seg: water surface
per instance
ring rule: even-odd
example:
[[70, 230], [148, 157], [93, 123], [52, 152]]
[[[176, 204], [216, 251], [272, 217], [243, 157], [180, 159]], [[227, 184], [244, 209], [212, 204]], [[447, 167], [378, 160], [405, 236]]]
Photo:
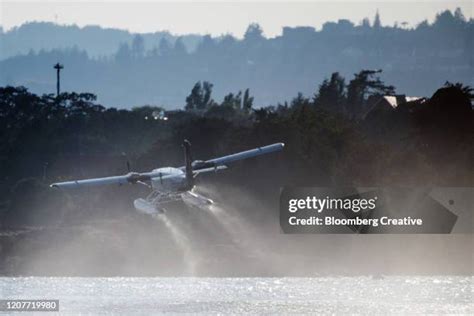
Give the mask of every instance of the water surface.
[[220, 314], [224, 313], [279, 314], [345, 314], [349, 313], [378, 314], [396, 313], [403, 314], [474, 314], [473, 302], [473, 277], [393, 277], [366, 277], [274, 278], [72, 278], [44, 277], [0, 278], [0, 299], [60, 299], [60, 314], [136, 314], [147, 315], [161, 313]]

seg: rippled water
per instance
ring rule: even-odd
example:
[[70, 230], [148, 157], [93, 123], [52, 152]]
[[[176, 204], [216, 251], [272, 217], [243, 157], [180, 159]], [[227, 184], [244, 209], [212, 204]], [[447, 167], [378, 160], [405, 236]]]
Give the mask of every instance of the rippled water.
[[391, 313], [410, 314], [419, 313], [428, 314], [474, 314], [473, 302], [473, 277], [331, 277], [309, 278], [119, 278], [44, 278], [38, 277], [16, 278], [0, 278], [0, 299], [60, 299], [60, 312], [67, 314], [110, 314], [114, 313], [147, 315], [161, 313], [191, 313], [210, 314], [214, 313], [289, 314], [334, 314], [360, 313], [383, 314]]

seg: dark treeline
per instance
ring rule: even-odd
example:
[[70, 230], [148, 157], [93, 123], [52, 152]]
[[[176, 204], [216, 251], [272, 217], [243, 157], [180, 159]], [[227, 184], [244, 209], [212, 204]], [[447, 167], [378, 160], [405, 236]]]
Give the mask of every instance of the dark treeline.
[[[347, 20], [325, 23], [320, 31], [310, 27], [285, 27], [281, 36], [267, 38], [263, 36], [263, 31], [258, 24], [250, 25], [242, 40], [229, 35], [217, 37], [205, 36], [198, 37], [186, 36], [177, 38], [167, 34], [115, 34], [113, 30], [105, 30], [109, 36], [99, 36], [100, 29], [67, 28], [66, 36], [59, 36], [56, 42], [65, 44], [46, 50], [32, 50], [28, 53], [9, 57], [0, 62], [1, 73], [0, 85], [27, 86], [34, 93], [41, 94], [55, 91], [55, 76], [52, 65], [59, 61], [65, 65], [62, 86], [65, 91], [89, 91], [98, 95], [100, 103], [108, 106], [125, 107], [153, 104], [163, 106], [168, 109], [181, 108], [188, 91], [184, 87], [192, 86], [196, 81], [203, 80], [215, 83], [214, 94], [216, 99], [222, 99], [228, 91], [250, 88], [257, 104], [263, 106], [287, 100], [299, 92], [309, 96], [314, 90], [316, 82], [321, 82], [326, 74], [338, 68], [341, 75], [347, 77], [359, 70], [361, 66], [370, 69], [384, 69], [384, 80], [393, 84], [404, 93], [415, 96], [428, 96], [446, 81], [472, 83], [471, 58], [472, 54], [473, 21], [465, 18], [459, 9], [454, 12], [449, 11], [441, 12], [432, 24], [425, 21], [412, 28], [401, 26], [382, 26], [378, 14], [372, 23], [367, 19], [356, 25]], [[10, 48], [23, 41], [6, 40], [27, 32], [21, 28], [2, 34], [2, 43], [11, 43]], [[26, 29], [36, 30], [43, 35], [34, 37], [48, 42], [53, 37], [44, 25], [33, 24]], [[114, 38], [113, 52], [99, 56], [88, 47], [94, 47], [110, 52], [111, 43], [106, 38]], [[76, 44], [67, 46], [71, 41]]]
[[[370, 108], [371, 100], [394, 91], [394, 87], [385, 85], [378, 76], [379, 72], [363, 70], [347, 83], [336, 73], [322, 83], [312, 98], [306, 98], [300, 94], [288, 103], [254, 109], [253, 99], [248, 90], [227, 94], [220, 104], [213, 99], [211, 82], [197, 82], [187, 96], [185, 110], [165, 112], [160, 108], [146, 106], [128, 110], [105, 107], [97, 103], [95, 95], [87, 93], [62, 93], [58, 98], [51, 95], [38, 96], [21, 87], [0, 87], [0, 158], [2, 223], [18, 224], [30, 215], [19, 216], [25, 212], [34, 212], [36, 219], [42, 217], [39, 208], [44, 205], [45, 212], [58, 212], [47, 201], [57, 201], [59, 194], [50, 190], [47, 185], [53, 181], [127, 173], [126, 162], [130, 161], [133, 170], [144, 171], [161, 166], [182, 166], [181, 141], [186, 138], [192, 142], [195, 158], [203, 159], [280, 141], [287, 143], [284, 152], [271, 160], [255, 160], [228, 171], [226, 177], [216, 177], [216, 181], [228, 181], [234, 185], [242, 186], [254, 194], [274, 200], [280, 185], [350, 185], [359, 186], [384, 185], [447, 185], [455, 186], [472, 185], [472, 89], [459, 84], [447, 83], [429, 98], [403, 103], [394, 109]], [[138, 192], [132, 190], [130, 194], [117, 197], [117, 203], [129, 205]], [[99, 197], [104, 190], [94, 190], [88, 194]]]

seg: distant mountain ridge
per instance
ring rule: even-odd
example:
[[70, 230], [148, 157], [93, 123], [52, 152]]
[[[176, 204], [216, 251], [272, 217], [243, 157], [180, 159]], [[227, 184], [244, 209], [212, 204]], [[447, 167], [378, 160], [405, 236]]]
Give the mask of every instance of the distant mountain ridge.
[[[82, 50], [85, 50], [90, 57], [95, 58], [103, 56], [110, 56], [115, 54], [121, 43], [132, 43], [133, 38], [136, 34], [125, 30], [110, 28], [105, 28], [98, 26], [91, 25], [83, 27], [79, 27], [75, 25], [60, 25], [49, 22], [29, 22], [7, 31], [0, 32], [0, 60], [18, 55], [27, 54], [31, 50], [38, 52], [42, 50], [47, 51], [58, 49], [70, 49], [77, 47]], [[176, 36], [167, 31], [161, 31], [157, 32], [140, 34], [144, 39], [145, 49], [150, 50], [159, 46], [160, 41], [164, 38], [173, 44], [179, 36]], [[190, 34], [181, 37], [185, 46], [189, 52], [194, 50], [202, 36]]]
[[106, 106], [129, 108], [146, 104], [163, 106], [168, 109], [183, 107], [191, 89], [197, 81], [208, 81], [214, 84], [213, 98], [219, 101], [228, 93], [242, 91], [249, 88], [256, 107], [274, 105], [291, 99], [299, 92], [311, 98], [321, 82], [336, 71], [349, 80], [362, 69], [383, 69], [382, 81], [397, 87], [397, 93], [413, 96], [426, 96], [447, 81], [458, 82], [473, 86], [472, 65], [474, 29], [474, 21], [466, 19], [458, 8], [455, 12], [447, 11], [439, 13], [433, 23], [423, 22], [413, 29], [407, 29], [396, 25], [389, 27], [381, 25], [379, 15], [372, 24], [368, 19], [357, 25], [347, 20], [325, 23], [320, 31], [310, 27], [284, 27], [281, 37], [265, 38], [259, 24], [250, 24], [242, 40], [229, 35], [219, 37], [188, 35], [177, 38], [166, 32], [143, 34], [134, 34], [124, 31], [94, 27], [79, 28], [72, 26], [63, 27], [48, 23], [31, 23], [2, 34], [0, 41], [2, 56], [11, 56], [0, 61], [0, 85], [24, 86], [38, 94], [55, 92], [56, 76], [52, 66], [59, 61], [64, 65], [61, 86], [64, 91], [85, 91], [97, 94], [99, 102]]

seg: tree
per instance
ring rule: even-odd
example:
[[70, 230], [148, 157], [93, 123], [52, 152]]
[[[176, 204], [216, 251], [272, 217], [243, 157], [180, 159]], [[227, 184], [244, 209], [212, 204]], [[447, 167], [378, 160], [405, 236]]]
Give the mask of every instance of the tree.
[[454, 16], [453, 13], [449, 10], [447, 10], [438, 14], [437, 15], [433, 24], [433, 27], [437, 28], [446, 32], [456, 32], [459, 28], [459, 27], [463, 25], [463, 22], [465, 22], [465, 18], [460, 9], [456, 10]]
[[228, 119], [233, 119], [236, 114], [244, 117], [250, 114], [253, 104], [253, 100], [254, 98], [250, 96], [249, 89], [245, 89], [243, 96], [241, 90], [237, 93], [230, 93], [225, 96], [221, 104], [219, 105], [216, 104], [207, 110], [206, 116], [212, 117], [216, 117]]
[[374, 19], [373, 28], [379, 29], [380, 27], [381, 29], [381, 22], [379, 12], [377, 9], [376, 14]]
[[188, 111], [196, 111], [203, 112], [207, 110], [215, 104], [215, 102], [212, 98], [212, 89], [213, 85], [205, 80], [202, 84], [199, 80], [194, 86], [190, 94], [186, 98], [186, 102], [185, 109]]
[[250, 113], [251, 110], [253, 105], [254, 97], [251, 97], [249, 93], [249, 89], [247, 88], [244, 93], [243, 101], [242, 105], [242, 109], [246, 114]]
[[130, 61], [132, 54], [129, 45], [126, 43], [121, 43], [115, 55], [115, 60], [119, 63], [125, 63]]
[[257, 23], [253, 23], [248, 26], [248, 27], [244, 35], [244, 40], [253, 43], [258, 42], [264, 39], [263, 35], [263, 31], [259, 24]]
[[132, 44], [132, 56], [135, 58], [140, 58], [144, 56], [145, 50], [144, 40], [142, 36], [138, 34], [136, 34], [133, 39]]
[[459, 82], [455, 83], [452, 83], [448, 81], [446, 81], [444, 87], [445, 88], [452, 88], [456, 89], [461, 92], [464, 96], [472, 102], [474, 99], [474, 89], [469, 86]]
[[202, 39], [197, 48], [197, 50], [202, 56], [206, 56], [208, 58], [214, 54], [215, 54], [216, 44], [215, 40], [209, 35], [206, 35], [202, 37]]
[[221, 106], [226, 107], [230, 107], [238, 111], [242, 110], [241, 109], [242, 98], [242, 94], [240, 90], [237, 94], [231, 93], [227, 94], [224, 98], [222, 103]]
[[175, 42], [173, 51], [173, 55], [177, 57], [182, 57], [187, 54], [187, 50], [183, 42], [183, 41], [182, 37], [179, 37]]
[[309, 99], [305, 97], [304, 96], [300, 91], [295, 98], [291, 101], [291, 108], [293, 109], [297, 109], [305, 107], [309, 107], [310, 105], [311, 104]]
[[368, 18], [364, 18], [361, 23], [361, 27], [364, 29], [369, 29], [370, 27], [370, 22]]
[[169, 56], [171, 52], [172, 48], [170, 43], [164, 36], [160, 41], [158, 50], [161, 57], [162, 56]]
[[353, 119], [360, 115], [365, 103], [367, 95], [392, 95], [396, 92], [394, 87], [385, 85], [383, 81], [381, 81], [378, 75], [383, 71], [381, 70], [362, 70], [349, 82], [347, 93], [347, 102], [349, 114]]
[[314, 98], [314, 103], [318, 106], [331, 110], [335, 112], [342, 112], [344, 107], [345, 99], [345, 79], [336, 72], [331, 75], [330, 80], [326, 79], [323, 82], [319, 87], [319, 92]]
[[218, 44], [221, 51], [227, 54], [232, 53], [232, 49], [233, 51], [236, 47], [237, 40], [231, 35], [229, 34], [225, 34], [219, 42]]
[[454, 18], [459, 22], [466, 22], [466, 19], [463, 13], [462, 14], [462, 10], [458, 7], [458, 9], [457, 7], [454, 13]]

